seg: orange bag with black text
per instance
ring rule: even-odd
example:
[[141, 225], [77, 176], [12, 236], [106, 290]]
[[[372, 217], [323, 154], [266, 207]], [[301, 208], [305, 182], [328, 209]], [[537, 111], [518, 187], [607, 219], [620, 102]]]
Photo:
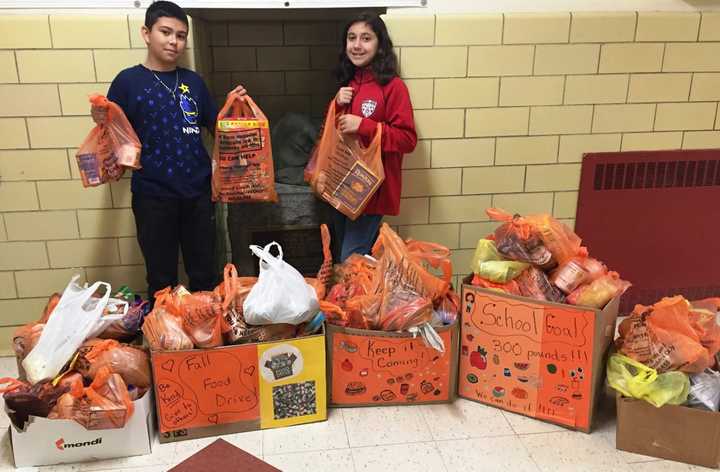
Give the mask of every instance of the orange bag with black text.
[[381, 151], [382, 124], [378, 123], [375, 136], [368, 146], [364, 147], [357, 136], [342, 134], [337, 127], [337, 114], [334, 98], [328, 109], [321, 137], [312, 153], [304, 174], [305, 179], [310, 185], [318, 196], [352, 220], [360, 216], [372, 197], [385, 179]]
[[212, 200], [228, 203], [253, 202], [278, 202], [276, 190], [268, 119], [250, 97], [231, 93], [222, 109], [218, 115], [215, 132], [215, 143], [212, 162]]
[[97, 186], [112, 180], [117, 181], [123, 175], [125, 168], [140, 169], [141, 144], [135, 132], [120, 106], [101, 95], [95, 94], [90, 96], [90, 101], [93, 106], [107, 109], [106, 121], [104, 124], [95, 126], [88, 135], [76, 153], [78, 166], [84, 187]]

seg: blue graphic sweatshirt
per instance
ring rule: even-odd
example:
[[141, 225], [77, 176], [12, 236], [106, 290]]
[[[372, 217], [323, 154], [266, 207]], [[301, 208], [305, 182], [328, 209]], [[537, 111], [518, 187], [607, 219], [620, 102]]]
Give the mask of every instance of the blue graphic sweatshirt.
[[111, 85], [106, 97], [122, 108], [142, 144], [141, 161], [142, 169], [133, 171], [131, 189], [134, 194], [159, 197], [191, 198], [210, 193], [211, 162], [207, 152], [202, 142], [201, 127], [205, 127], [212, 133], [214, 129], [218, 110], [202, 78], [194, 72], [180, 67], [170, 72], [153, 72], [141, 64], [121, 71]]

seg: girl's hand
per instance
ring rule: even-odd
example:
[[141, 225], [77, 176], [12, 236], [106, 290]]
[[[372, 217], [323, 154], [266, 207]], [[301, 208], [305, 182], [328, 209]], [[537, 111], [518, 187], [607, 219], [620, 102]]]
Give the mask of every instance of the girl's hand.
[[336, 103], [341, 106], [349, 105], [352, 99], [353, 95], [353, 87], [341, 87], [336, 96]]
[[349, 114], [343, 114], [338, 119], [338, 128], [342, 133], [347, 134], [355, 134], [358, 130], [362, 120], [362, 118], [358, 116]]
[[234, 89], [229, 92], [229, 94], [237, 94], [241, 96], [243, 96], [247, 95], [247, 92], [243, 85], [238, 84]]
[[107, 107], [91, 106], [91, 115], [94, 122], [98, 125], [104, 125], [107, 120]]

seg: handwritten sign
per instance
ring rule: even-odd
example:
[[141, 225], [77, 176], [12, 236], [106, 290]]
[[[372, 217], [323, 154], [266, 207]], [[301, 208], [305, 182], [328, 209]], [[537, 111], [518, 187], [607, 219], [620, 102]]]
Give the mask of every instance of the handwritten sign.
[[421, 338], [403, 337], [386, 337], [367, 335], [334, 334], [332, 338], [332, 404], [393, 403], [407, 403], [448, 400], [451, 389], [451, 357], [453, 353], [451, 338], [452, 330], [438, 332], [446, 347], [446, 352], [442, 353], [425, 345]]
[[189, 351], [153, 353], [153, 368], [156, 381], [158, 412], [161, 432], [241, 421], [259, 419], [257, 349], [254, 344], [231, 349], [213, 349]]
[[592, 381], [592, 359], [596, 315], [593, 311], [569, 306], [561, 307], [546, 305], [529, 300], [518, 300], [465, 287], [463, 293], [459, 394], [464, 397], [530, 416], [578, 428], [589, 428]]

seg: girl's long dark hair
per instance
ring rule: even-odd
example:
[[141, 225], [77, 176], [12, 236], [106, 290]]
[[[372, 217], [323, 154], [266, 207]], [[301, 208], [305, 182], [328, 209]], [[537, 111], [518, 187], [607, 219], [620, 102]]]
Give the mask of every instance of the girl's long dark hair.
[[378, 39], [378, 50], [370, 65], [370, 67], [378, 83], [385, 85], [394, 77], [398, 76], [398, 60], [393, 48], [393, 44], [384, 22], [377, 14], [370, 12], [364, 12], [359, 15], [348, 22], [344, 28], [341, 40], [341, 46], [338, 65], [335, 72], [338, 86], [347, 86], [355, 74], [357, 68], [352, 63], [347, 56], [346, 48], [347, 36], [349, 30], [352, 25], [358, 23], [366, 23], [376, 35]]

